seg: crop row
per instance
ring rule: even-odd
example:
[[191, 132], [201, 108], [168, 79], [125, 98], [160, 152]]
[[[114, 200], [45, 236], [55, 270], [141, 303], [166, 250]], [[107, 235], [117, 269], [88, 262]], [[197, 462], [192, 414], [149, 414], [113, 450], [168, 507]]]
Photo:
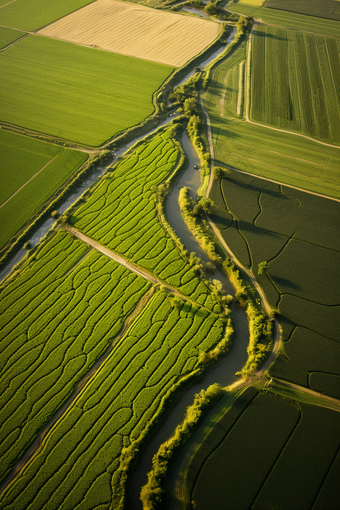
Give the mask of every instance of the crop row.
[[206, 310], [188, 303], [173, 307], [167, 294], [161, 292], [156, 294], [134, 322], [126, 334], [119, 342], [96, 374], [89, 382], [68, 411], [45, 438], [43, 447], [3, 494], [1, 502], [2, 508], [16, 507], [25, 509], [42, 508], [46, 503], [50, 509], [83, 508], [108, 507], [119, 484], [119, 459], [122, 451], [144, 436], [148, 427], [152, 426], [174, 388], [200, 366], [198, 360], [199, 352], [211, 349], [223, 338], [225, 324], [223, 320], [213, 316]]
[[[273, 508], [278, 500], [283, 508], [311, 508], [316, 497], [323, 498], [320, 489], [330, 470], [340, 445], [340, 439], [337, 433], [339, 425], [339, 413], [321, 407], [279, 399], [267, 394], [260, 393], [246, 408], [238, 418], [231, 431], [228, 431], [213, 453], [201, 465], [201, 469], [194, 488], [191, 499], [195, 501], [195, 508], [200, 510], [206, 508], [219, 508], [224, 505], [243, 510], [251, 507], [255, 509]], [[233, 407], [226, 414], [232, 412]]]
[[173, 170], [177, 161], [178, 151], [169, 130], [158, 135], [148, 143], [142, 144], [136, 151], [117, 166], [113, 172], [103, 179], [93, 192], [89, 199], [74, 212], [69, 221], [77, 228], [107, 247], [126, 257], [136, 264], [154, 273], [157, 277], [171, 285], [177, 287], [179, 291], [204, 306], [214, 310], [216, 303], [211, 297], [205, 284], [196, 277], [194, 271], [183, 258], [173, 239], [160, 223], [155, 198], [155, 187], [168, 177]]
[[27, 264], [16, 278], [3, 287], [1, 305], [2, 318], [1, 347], [1, 442], [0, 449], [2, 477], [70, 394], [77, 383], [89, 370], [119, 332], [125, 320], [132, 312], [150, 285], [137, 275], [97, 252], [88, 253], [88, 246], [74, 240], [70, 234], [57, 232]]
[[251, 115], [254, 120], [285, 129], [299, 131], [315, 137], [335, 143], [339, 143], [340, 121], [338, 109], [333, 106], [339, 104], [337, 93], [339, 82], [336, 70], [340, 67], [339, 58], [336, 54], [337, 43], [335, 39], [331, 39], [295, 31], [266, 26], [259, 26], [255, 33], [252, 57], [251, 90]]

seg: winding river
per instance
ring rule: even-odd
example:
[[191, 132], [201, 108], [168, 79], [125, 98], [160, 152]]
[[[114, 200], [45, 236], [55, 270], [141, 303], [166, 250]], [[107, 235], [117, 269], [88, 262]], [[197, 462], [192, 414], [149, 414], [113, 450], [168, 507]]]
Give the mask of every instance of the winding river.
[[[174, 407], [161, 428], [148, 445], [138, 465], [130, 486], [128, 508], [132, 510], [141, 510], [142, 506], [139, 496], [141, 486], [147, 482], [147, 473], [151, 468], [152, 457], [157, 451], [159, 447], [171, 434], [174, 429], [183, 419], [186, 409], [193, 401], [194, 395], [214, 383], [219, 383], [223, 386], [227, 386], [237, 380], [235, 372], [241, 369], [247, 358], [246, 350], [249, 340], [248, 325], [246, 315], [243, 309], [232, 304], [231, 308], [233, 314], [234, 326], [236, 333], [233, 346], [229, 354], [221, 360], [209, 371], [201, 382], [193, 386], [184, 393], [178, 404]], [[206, 263], [209, 259], [187, 227], [182, 218], [178, 203], [179, 190], [184, 186], [191, 188], [193, 199], [200, 184], [200, 171], [194, 168], [200, 165], [198, 157], [186, 133], [183, 133], [182, 144], [189, 160], [188, 168], [178, 177], [166, 201], [166, 215], [170, 224], [189, 252], [194, 252]], [[98, 167], [96, 171], [79, 184], [76, 191], [59, 206], [58, 212], [63, 213], [101, 176], [112, 163], [105, 167]], [[56, 221], [52, 218], [48, 218], [41, 227], [37, 229], [31, 238], [31, 246], [36, 246]], [[25, 255], [27, 251], [20, 249], [12, 258], [0, 273], [0, 280], [6, 277], [12, 269]], [[216, 270], [212, 278], [220, 280], [224, 289], [230, 294], [235, 295], [233, 287], [225, 276], [220, 270]], [[223, 46], [200, 65], [201, 69], [214, 59], [224, 48]], [[117, 156], [121, 155], [138, 140], [137, 138], [116, 152]], [[195, 71], [191, 71], [179, 84], [184, 83]], [[228, 39], [228, 43], [232, 42], [236, 32], [235, 29]], [[163, 125], [172, 120], [173, 116], [163, 121]], [[143, 138], [147, 135], [143, 135], [138, 139]]]

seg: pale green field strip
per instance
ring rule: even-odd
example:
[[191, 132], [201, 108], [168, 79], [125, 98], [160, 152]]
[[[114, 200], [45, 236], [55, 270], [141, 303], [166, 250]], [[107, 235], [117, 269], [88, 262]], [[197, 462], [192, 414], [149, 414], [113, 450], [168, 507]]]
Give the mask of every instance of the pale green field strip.
[[69, 221], [80, 231], [134, 263], [150, 271], [161, 280], [178, 289], [178, 291], [200, 304], [219, 313], [220, 305], [212, 298], [206, 285], [196, 277], [193, 269], [184, 259], [171, 236], [160, 223], [154, 198], [155, 188], [172, 173], [175, 167], [179, 151], [171, 137], [171, 128], [165, 132], [155, 136], [150, 142], [141, 144], [134, 153], [116, 166], [115, 170], [99, 182], [89, 199], [74, 212]]
[[29, 31], [33, 31], [54, 21], [88, 4], [94, 0], [58, 0], [54, 1], [38, 0], [14, 0], [14, 2], [2, 0], [0, 3], [0, 24], [15, 28]]
[[224, 321], [197, 306], [182, 302], [180, 309], [171, 307], [169, 296], [159, 291], [144, 309], [95, 375], [89, 382], [68, 411], [45, 438], [43, 446], [2, 495], [0, 508], [32, 509], [42, 509], [47, 505], [49, 509], [86, 509], [115, 507], [114, 493], [117, 486], [117, 471], [122, 448], [128, 446], [140, 437], [155, 418], [161, 404], [169, 397], [180, 381], [200, 366], [198, 360], [199, 352], [209, 350], [223, 338]]
[[228, 10], [242, 14], [246, 16], [252, 16], [256, 19], [260, 20], [264, 23], [271, 25], [280, 26], [289, 29], [299, 30], [332, 37], [339, 38], [340, 28], [340, 22], [335, 20], [321, 18], [290, 12], [267, 8], [266, 6], [256, 8], [256, 6], [240, 5], [238, 3], [228, 7]]
[[46, 202], [80, 167], [87, 160], [88, 154], [68, 149], [59, 149], [59, 153], [46, 167], [24, 186], [5, 204], [0, 209], [0, 223], [2, 226], [0, 236], [0, 248], [4, 247], [11, 237], [17, 233]]
[[56, 146], [48, 143], [23, 136], [0, 129], [0, 177], [1, 181], [0, 198], [0, 205], [6, 200], [21, 186], [39, 170], [57, 155], [64, 151], [60, 146]]
[[1, 343], [1, 417], [0, 474], [2, 478], [71, 393], [77, 384], [87, 373], [99, 357], [112, 342], [123, 326], [124, 322], [150, 287], [150, 283], [103, 255], [93, 251], [84, 257], [89, 251], [88, 246], [73, 238], [70, 234], [59, 231], [39, 248], [16, 277], [1, 289], [1, 308], [2, 320]]
[[251, 120], [286, 130], [298, 131], [307, 135], [323, 141], [340, 145], [340, 98], [338, 93], [340, 86], [340, 60], [336, 40], [290, 30], [280, 29], [275, 27], [260, 25], [256, 29], [252, 46], [251, 71], [250, 111]]
[[10, 44], [21, 38], [26, 35], [25, 33], [21, 32], [4, 27], [0, 27], [0, 49], [4, 48]]
[[222, 113], [220, 100], [224, 90], [227, 73], [244, 58], [244, 46], [237, 49], [232, 58], [225, 61], [214, 71], [209, 87], [205, 96], [205, 104], [210, 117], [216, 165], [227, 165], [233, 168], [330, 196], [340, 199], [340, 178], [338, 170], [340, 166], [340, 149], [324, 146], [316, 142], [288, 133], [282, 133], [260, 126], [247, 123], [242, 119], [237, 118], [235, 109], [234, 111], [225, 100], [224, 109]]
[[153, 113], [152, 95], [172, 72], [173, 68], [169, 66], [72, 44], [39, 36], [30, 36], [12, 46], [0, 54], [0, 62], [3, 72], [3, 78], [0, 85], [1, 97], [1, 121], [73, 141], [94, 146], [101, 145], [115, 134], [137, 124]]

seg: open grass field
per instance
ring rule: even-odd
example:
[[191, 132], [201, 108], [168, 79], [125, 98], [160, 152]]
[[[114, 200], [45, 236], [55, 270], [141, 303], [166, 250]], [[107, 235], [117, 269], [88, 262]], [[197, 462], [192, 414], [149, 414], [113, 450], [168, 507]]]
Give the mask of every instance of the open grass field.
[[172, 71], [171, 67], [76, 45], [43, 37], [30, 36], [12, 46], [0, 54], [0, 61], [3, 72], [3, 78], [1, 82], [1, 121], [13, 124], [73, 141], [94, 146], [100, 145], [117, 133], [140, 122], [154, 111], [152, 95]]
[[[340, 416], [338, 412], [323, 408], [286, 399], [279, 399], [267, 394], [259, 393], [241, 412], [231, 430], [227, 429], [223, 441], [217, 433], [217, 440], [211, 432], [210, 450], [216, 447], [205, 460], [196, 456], [201, 468], [190, 499], [195, 501], [195, 508], [202, 510], [207, 508], [215, 510], [225, 505], [239, 510], [273, 508], [279, 501], [283, 508], [311, 508], [315, 498], [322, 500], [337, 492], [332, 490], [327, 494], [322, 494], [320, 489], [332, 470], [334, 460], [338, 452], [340, 439], [338, 433]], [[226, 413], [225, 418], [239, 410], [238, 399]], [[195, 456], [191, 460], [192, 467], [197, 469]]]
[[25, 32], [21, 32], [8, 28], [4, 27], [0, 27], [0, 49], [2, 49], [19, 39], [25, 36], [26, 34]]
[[1, 194], [2, 200], [9, 200], [0, 204], [0, 221], [2, 226], [0, 236], [0, 250], [15, 235], [46, 202], [81, 166], [87, 160], [88, 154], [70, 149], [65, 149], [46, 143], [0, 130], [0, 139], [3, 151], [1, 159], [4, 164], [1, 170], [1, 179], [4, 187]]
[[1, 503], [3, 508], [13, 505], [18, 509], [42, 508], [47, 501], [50, 509], [75, 508], [103, 508], [116, 507], [120, 457], [122, 451], [145, 434], [145, 429], [151, 426], [159, 413], [159, 409], [183, 380], [199, 367], [198, 358], [200, 350], [207, 351], [223, 338], [223, 321], [207, 311], [189, 303], [182, 303], [180, 309], [172, 307], [168, 296], [161, 292], [156, 294], [144, 309], [95, 375], [84, 388], [68, 411], [45, 438], [43, 447], [26, 468], [2, 496]]
[[59, 0], [55, 1], [37, 0], [23, 0], [5, 1], [0, 2], [0, 24], [23, 30], [33, 31], [52, 22], [89, 3], [94, 0]]
[[251, 120], [283, 129], [297, 131], [324, 141], [340, 145], [340, 100], [338, 92], [340, 85], [340, 59], [336, 40], [310, 34], [263, 25], [259, 25], [256, 30], [252, 47], [251, 67], [250, 114]]
[[0, 130], [0, 174], [1, 178], [0, 205], [5, 201], [21, 186], [40, 169], [64, 150], [61, 147], [12, 133], [4, 130]]
[[[219, 165], [227, 165], [233, 168], [331, 196], [340, 198], [340, 181], [338, 169], [340, 165], [340, 149], [328, 147], [293, 134], [277, 132], [261, 126], [253, 125], [236, 116], [233, 106], [234, 102], [221, 104], [221, 98], [226, 90], [226, 79], [230, 71], [243, 59], [245, 48], [242, 44], [235, 52], [231, 58], [224, 61], [214, 71], [204, 101], [210, 117], [214, 149], [215, 163]], [[232, 93], [236, 98], [236, 90]]]
[[[284, 348], [278, 359], [270, 370], [271, 375], [324, 391], [334, 395], [337, 379], [340, 374], [339, 363], [334, 363], [334, 353], [338, 346], [338, 323], [340, 315], [339, 274], [340, 257], [339, 230], [340, 206], [339, 202], [312, 195], [244, 174], [229, 170], [221, 181], [214, 181], [210, 196], [215, 202], [212, 217], [229, 247], [240, 261], [251, 269], [265, 292], [270, 304], [290, 320], [291, 326], [283, 330]], [[266, 273], [258, 275], [258, 264], [265, 261], [269, 264]], [[328, 382], [333, 375], [333, 390]]]
[[340, 4], [338, 0], [309, 0], [306, 2], [302, 0], [298, 1], [294, 0], [269, 0], [266, 4], [266, 8], [276, 9], [298, 13], [321, 18], [325, 18], [332, 19], [340, 21]]
[[112, 0], [99, 0], [43, 29], [38, 33], [51, 37], [63, 39], [79, 44], [92, 45], [113, 52], [154, 61], [176, 67], [180, 67], [211, 44], [219, 35], [220, 24], [196, 18], [149, 8], [144, 6], [131, 3]]
[[[285, 28], [309, 32], [337, 38], [339, 38], [339, 21], [332, 19], [327, 19], [323, 17], [319, 17], [281, 10], [268, 8], [266, 4], [262, 6], [251, 5], [239, 2], [237, 3], [233, 3], [228, 6], [228, 10], [239, 13], [246, 16], [252, 16], [256, 19], [270, 25], [274, 25]], [[324, 2], [320, 0], [320, 5], [324, 5]], [[309, 0], [308, 2], [303, 2], [304, 5], [309, 4]]]
[[206, 285], [195, 276], [194, 270], [183, 258], [173, 239], [160, 222], [154, 198], [155, 194], [155, 187], [168, 177], [174, 170], [178, 156], [178, 148], [172, 139], [172, 132], [170, 128], [166, 132], [156, 135], [150, 142], [142, 144], [128, 157], [117, 165], [114, 171], [101, 180], [88, 200], [76, 210], [70, 220], [73, 225], [90, 237], [142, 267], [150, 271], [163, 281], [178, 288], [178, 290], [200, 304], [212, 310], [219, 311], [219, 304], [212, 299]]
[[150, 287], [150, 283], [105, 256], [93, 251], [89, 253], [88, 247], [65, 232], [58, 232], [39, 248], [14, 280], [1, 288], [1, 312], [2, 320], [1, 343], [1, 442], [0, 451], [1, 479], [74, 389], [81, 378], [85, 376], [102, 353], [112, 342], [121, 329], [126, 319], [133, 311], [142, 297]]

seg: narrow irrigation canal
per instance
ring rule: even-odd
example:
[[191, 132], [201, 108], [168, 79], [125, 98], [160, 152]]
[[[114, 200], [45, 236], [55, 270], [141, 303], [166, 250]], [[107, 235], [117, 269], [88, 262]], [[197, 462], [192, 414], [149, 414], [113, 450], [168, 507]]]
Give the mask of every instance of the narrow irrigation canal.
[[[228, 355], [219, 361], [207, 374], [201, 382], [191, 387], [185, 392], [180, 401], [172, 410], [162, 426], [147, 447], [138, 465], [129, 490], [129, 499], [127, 507], [130, 510], [142, 510], [142, 504], [139, 497], [141, 488], [147, 481], [147, 474], [152, 468], [152, 458], [162, 443], [168, 439], [175, 428], [183, 420], [187, 407], [194, 401], [194, 395], [202, 389], [207, 389], [211, 384], [219, 383], [223, 386], [227, 386], [237, 380], [235, 373], [243, 367], [247, 358], [247, 348], [249, 340], [249, 332], [247, 318], [243, 309], [233, 304], [231, 308], [233, 313], [234, 327], [236, 333], [233, 346]], [[167, 219], [170, 224], [187, 249], [191, 252], [195, 252], [206, 263], [209, 259], [187, 227], [182, 218], [178, 202], [179, 191], [184, 186], [191, 188], [193, 199], [201, 183], [200, 171], [194, 167], [199, 167], [200, 163], [197, 155], [186, 133], [183, 133], [182, 145], [189, 159], [189, 165], [186, 171], [179, 176], [171, 192], [167, 198], [165, 210]], [[219, 279], [228, 293], [234, 295], [234, 290], [230, 282], [220, 270], [216, 270], [212, 279]]]

